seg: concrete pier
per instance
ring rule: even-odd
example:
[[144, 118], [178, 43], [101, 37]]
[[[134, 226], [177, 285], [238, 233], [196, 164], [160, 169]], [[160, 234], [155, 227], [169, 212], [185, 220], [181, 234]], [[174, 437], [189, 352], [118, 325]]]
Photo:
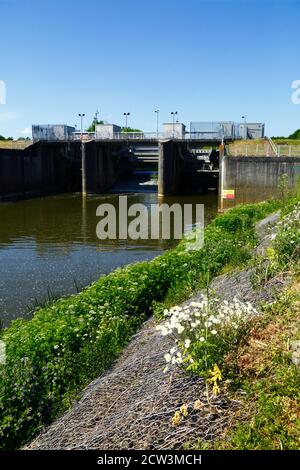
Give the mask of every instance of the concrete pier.
[[178, 194], [181, 190], [183, 182], [182, 174], [185, 164], [183, 155], [187, 150], [187, 144], [183, 143], [175, 142], [172, 140], [159, 141], [158, 177], [158, 196], [165, 196]]
[[86, 187], [86, 193], [105, 193], [112, 189], [112, 188], [122, 174], [129, 170], [129, 155], [127, 147], [122, 143], [92, 141], [85, 144], [85, 165]]

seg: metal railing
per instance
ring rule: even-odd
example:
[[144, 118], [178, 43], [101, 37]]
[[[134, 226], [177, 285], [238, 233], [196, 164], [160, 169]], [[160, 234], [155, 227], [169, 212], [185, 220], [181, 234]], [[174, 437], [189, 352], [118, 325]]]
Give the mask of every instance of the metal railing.
[[188, 140], [222, 140], [222, 136], [212, 135], [208, 137], [201, 133], [185, 133], [184, 135], [180, 135], [175, 131], [173, 136], [172, 131], [164, 132], [122, 132], [110, 134], [104, 135], [106, 134], [98, 135], [93, 132], [74, 132], [72, 136], [71, 140], [82, 140], [86, 141], [95, 140], [106, 140], [137, 141], [150, 140], [157, 141], [161, 139]]
[[254, 142], [250, 140], [246, 143], [243, 141], [236, 141], [232, 144], [226, 145], [226, 155], [232, 156], [239, 157], [237, 156], [253, 157], [277, 156], [277, 153], [275, 153], [268, 139], [266, 139], [259, 142], [255, 141]]
[[277, 146], [271, 138], [267, 138], [273, 151], [276, 156], [279, 156], [278, 152], [278, 148]]
[[[114, 133], [113, 137], [110, 137], [116, 140], [158, 140], [164, 138], [164, 134], [161, 132], [122, 132], [118, 133]], [[96, 135], [96, 140], [100, 139], [99, 138], [98, 139]]]
[[300, 156], [300, 145], [280, 144], [281, 145], [277, 145], [277, 154], [280, 158], [281, 155], [282, 157], [287, 156], [292, 157], [296, 157]]

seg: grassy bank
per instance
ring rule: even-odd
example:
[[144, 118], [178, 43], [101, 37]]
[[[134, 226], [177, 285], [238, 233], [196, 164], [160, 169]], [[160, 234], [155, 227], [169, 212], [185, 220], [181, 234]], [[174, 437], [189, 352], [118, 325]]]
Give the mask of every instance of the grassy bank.
[[272, 201], [258, 204], [237, 207], [218, 217], [206, 228], [204, 248], [196, 252], [185, 250], [186, 241], [182, 241], [177, 247], [149, 262], [142, 262], [119, 269], [103, 277], [79, 294], [65, 298], [37, 310], [32, 320], [17, 320], [1, 333], [1, 339], [5, 341], [7, 358], [5, 366], [0, 366], [0, 430], [1, 448], [16, 448], [28, 441], [43, 427], [71, 405], [77, 394], [85, 385], [98, 376], [109, 366], [129, 340], [139, 325], [161, 305], [169, 301], [177, 302], [176, 297], [185, 298], [194, 288], [206, 285], [208, 278], [214, 277], [228, 266], [239, 266], [251, 258], [251, 248], [257, 243], [253, 223], [281, 207], [279, 202]]
[[267, 287], [274, 280], [289, 277], [289, 285], [277, 297], [275, 301], [262, 307], [262, 314], [253, 321], [251, 329], [237, 349], [231, 351], [225, 359], [222, 370], [224, 382], [224, 389], [231, 398], [241, 405], [238, 410], [234, 409], [222, 437], [216, 443], [202, 441], [190, 446], [195, 449], [268, 450], [281, 449], [298, 450], [300, 446], [300, 324], [300, 203], [295, 201], [286, 204], [283, 210], [282, 219], [277, 226], [277, 235], [268, 251], [266, 259], [256, 260], [257, 274], [255, 283]]
[[235, 397], [243, 402], [243, 407], [231, 421], [232, 429], [227, 429], [223, 439], [215, 444], [217, 449], [253, 450], [273, 450], [278, 449], [299, 450], [300, 444], [300, 368], [291, 362], [290, 342], [294, 340], [299, 340], [300, 324], [300, 281], [299, 276], [290, 288], [286, 290], [275, 303], [265, 308], [265, 315], [253, 328], [245, 345], [239, 349], [238, 354], [231, 365], [231, 387], [236, 388]]

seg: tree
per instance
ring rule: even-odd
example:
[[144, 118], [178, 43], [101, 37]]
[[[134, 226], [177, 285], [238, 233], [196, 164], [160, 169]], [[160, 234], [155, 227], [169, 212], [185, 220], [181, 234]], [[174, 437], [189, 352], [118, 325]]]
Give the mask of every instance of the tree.
[[288, 139], [300, 139], [300, 129], [297, 129], [295, 132], [288, 136]]
[[13, 137], [8, 137], [6, 138], [2, 135], [0, 135], [0, 141], [13, 141], [14, 140]]
[[144, 132], [140, 129], [139, 129], [128, 127], [122, 127], [121, 130], [121, 132], [126, 133], [133, 132], [134, 134], [134, 132], [138, 133], [139, 132]]
[[99, 120], [94, 118], [91, 124], [87, 129], [87, 132], [95, 132], [96, 128], [96, 125], [100, 125], [105, 123], [104, 122], [103, 120]]

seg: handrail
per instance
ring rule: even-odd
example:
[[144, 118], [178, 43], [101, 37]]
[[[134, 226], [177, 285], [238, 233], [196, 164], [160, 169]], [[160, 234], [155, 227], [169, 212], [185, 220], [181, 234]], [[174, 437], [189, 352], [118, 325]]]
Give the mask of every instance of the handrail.
[[267, 141], [268, 140], [271, 147], [275, 155], [275, 156], [279, 156], [279, 154], [277, 146], [273, 141], [271, 138], [267, 137]]

